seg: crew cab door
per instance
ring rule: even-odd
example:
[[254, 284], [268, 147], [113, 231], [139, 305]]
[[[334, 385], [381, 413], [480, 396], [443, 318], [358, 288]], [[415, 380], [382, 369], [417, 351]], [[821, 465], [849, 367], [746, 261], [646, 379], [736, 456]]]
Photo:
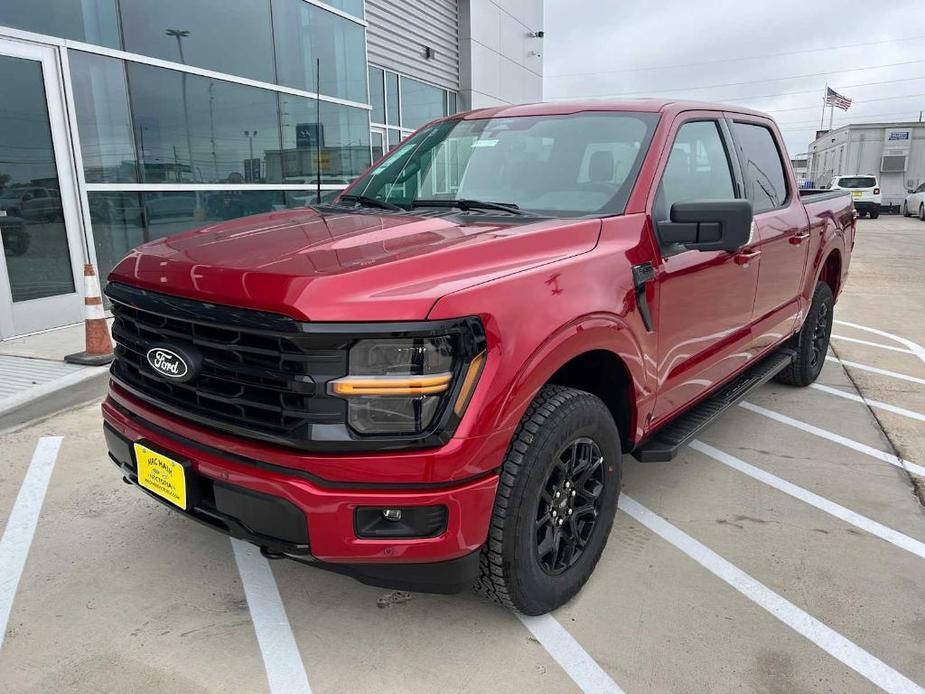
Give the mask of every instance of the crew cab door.
[[661, 170], [648, 203], [661, 258], [656, 267], [657, 309], [655, 322], [658, 344], [658, 393], [649, 428], [653, 428], [725, 380], [747, 362], [751, 335], [750, 326], [760, 264], [757, 252], [750, 243], [734, 252], [690, 250], [667, 244], [658, 237], [658, 223], [668, 221], [672, 203], [686, 201], [743, 198], [737, 164], [722, 114], [710, 112], [695, 112], [678, 115], [668, 140], [671, 144], [661, 156]]
[[762, 256], [754, 309], [753, 348], [760, 351], [779, 342], [793, 331], [802, 308], [800, 298], [805, 284], [803, 280], [810, 243], [810, 224], [789, 167], [785, 166], [784, 147], [770, 120], [735, 114], [726, 114], [740, 164], [746, 196], [752, 203], [757, 237], [755, 248]]

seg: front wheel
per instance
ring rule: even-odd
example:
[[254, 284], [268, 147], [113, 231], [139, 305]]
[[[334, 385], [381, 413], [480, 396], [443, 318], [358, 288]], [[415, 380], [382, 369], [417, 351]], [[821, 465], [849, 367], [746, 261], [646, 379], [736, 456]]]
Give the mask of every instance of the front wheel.
[[907, 202], [904, 201], [902, 208], [902, 213], [904, 217], [909, 217], [912, 215], [911, 214], [908, 210], [908, 206]]
[[543, 387], [527, 410], [517, 428], [503, 465], [486, 543], [481, 554], [481, 575], [474, 587], [487, 598], [528, 615], [544, 614], [566, 603], [582, 588], [594, 569], [604, 549], [616, 512], [621, 476], [621, 450], [619, 433], [609, 410], [599, 398], [584, 391], [549, 384]]
[[817, 379], [823, 367], [829, 344], [833, 322], [834, 296], [830, 287], [820, 281], [816, 286], [811, 306], [801, 329], [795, 338], [794, 344], [796, 355], [792, 363], [777, 375], [776, 380], [785, 384], [803, 387], [810, 385]]
[[925, 203], [924, 203], [920, 205], [919, 212], [919, 218], [921, 221], [925, 221]]

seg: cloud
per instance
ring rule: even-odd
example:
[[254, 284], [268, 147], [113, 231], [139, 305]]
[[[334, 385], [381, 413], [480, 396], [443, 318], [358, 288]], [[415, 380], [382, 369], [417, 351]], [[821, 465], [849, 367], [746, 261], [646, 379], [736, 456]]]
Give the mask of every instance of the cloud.
[[544, 90], [546, 98], [648, 96], [726, 102], [767, 112], [778, 121], [791, 154], [805, 152], [819, 125], [826, 82], [855, 101], [849, 112], [835, 111], [834, 127], [852, 122], [917, 120], [920, 109], [925, 111], [925, 3], [920, 0], [892, 0], [887, 4], [845, 0], [834, 4], [787, 0], [659, 0], [545, 0]]

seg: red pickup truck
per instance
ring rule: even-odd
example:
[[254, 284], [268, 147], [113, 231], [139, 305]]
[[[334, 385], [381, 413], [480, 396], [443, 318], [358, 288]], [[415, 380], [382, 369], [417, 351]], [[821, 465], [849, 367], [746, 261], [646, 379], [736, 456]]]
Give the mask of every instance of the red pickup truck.
[[700, 430], [752, 389], [772, 378], [801, 387], [815, 380], [822, 368], [831, 330], [833, 306], [846, 276], [856, 227], [849, 194], [798, 190], [775, 122], [760, 113], [710, 104], [643, 100], [526, 105], [473, 111], [434, 122], [409, 137], [332, 202], [218, 223], [140, 246], [119, 263], [108, 278], [117, 354], [103, 411], [109, 455], [127, 481], [194, 519], [260, 546], [267, 558], [287, 557], [353, 576], [368, 584], [448, 593], [473, 584], [486, 596], [528, 614], [546, 613], [577, 594], [600, 558], [616, 514], [624, 452], [645, 462], [669, 460]]

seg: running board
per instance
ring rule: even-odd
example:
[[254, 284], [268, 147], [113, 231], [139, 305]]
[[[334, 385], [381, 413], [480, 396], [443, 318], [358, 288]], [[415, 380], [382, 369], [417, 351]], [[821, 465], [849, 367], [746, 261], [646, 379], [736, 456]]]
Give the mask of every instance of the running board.
[[701, 431], [708, 427], [724, 413], [743, 399], [752, 391], [767, 382], [792, 363], [795, 356], [793, 350], [784, 348], [779, 350], [747, 370], [717, 392], [694, 406], [661, 428], [632, 451], [632, 455], [641, 462], [666, 462], [672, 460], [682, 448], [692, 441]]

